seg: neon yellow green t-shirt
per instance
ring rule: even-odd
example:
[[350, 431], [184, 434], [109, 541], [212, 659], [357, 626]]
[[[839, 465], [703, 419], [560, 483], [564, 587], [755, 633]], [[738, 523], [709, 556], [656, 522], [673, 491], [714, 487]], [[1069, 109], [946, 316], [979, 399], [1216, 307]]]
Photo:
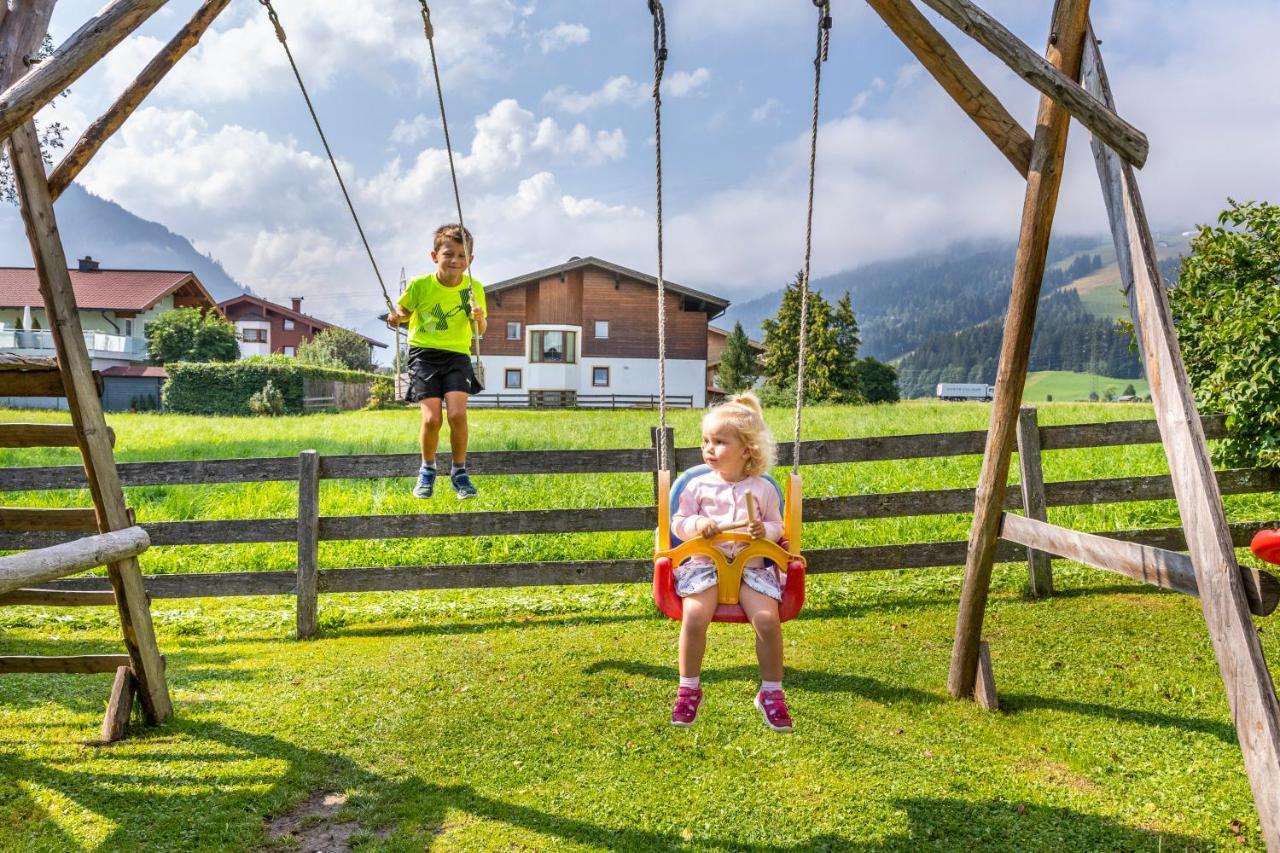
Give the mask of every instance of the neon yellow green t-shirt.
[[473, 300], [487, 314], [483, 285], [465, 274], [458, 285], [450, 287], [441, 284], [436, 275], [432, 274], [412, 279], [399, 299], [399, 305], [411, 313], [409, 324], [409, 344], [414, 347], [425, 347], [467, 354], [471, 352], [471, 312]]

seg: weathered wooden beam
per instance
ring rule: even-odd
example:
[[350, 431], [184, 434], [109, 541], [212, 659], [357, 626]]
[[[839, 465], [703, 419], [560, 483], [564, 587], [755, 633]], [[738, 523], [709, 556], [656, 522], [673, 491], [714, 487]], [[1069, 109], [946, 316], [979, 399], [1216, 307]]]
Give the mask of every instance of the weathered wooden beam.
[[56, 607], [65, 606], [115, 606], [114, 592], [79, 591], [48, 589], [20, 589], [0, 595], [0, 605], [52, 606]]
[[[1134, 165], [1140, 169], [1148, 157], [1149, 145], [1145, 135], [1088, 92], [1074, 78], [1078, 75], [1068, 73], [1038, 54], [990, 15], [970, 0], [922, 0], [926, 4], [987, 49], [1046, 97], [1054, 101]], [[1060, 40], [1066, 33], [1054, 30], [1050, 40]]]
[[[20, 423], [0, 423], [0, 448], [74, 447], [78, 447], [78, 439], [74, 424]], [[114, 445], [115, 435], [112, 429], [108, 428], [109, 442]], [[59, 397], [61, 394], [61, 381], [59, 376]]]
[[[119, 530], [133, 525], [122, 491], [85, 342], [63, 247], [45, 177], [38, 137], [33, 123], [29, 120], [9, 136], [8, 150], [21, 210], [53, 336], [71, 416], [77, 430], [85, 473], [103, 532]], [[150, 723], [163, 722], [173, 711], [138, 562], [133, 556], [107, 566], [117, 603], [124, 643], [130, 655], [145, 716]]]
[[141, 527], [131, 527], [116, 531], [89, 537], [43, 549], [0, 557], [0, 594], [35, 585], [100, 566], [107, 565], [135, 556], [149, 548], [150, 539]]
[[[1019, 459], [1022, 506], [1026, 516], [1041, 521], [1047, 521], [1047, 506], [1036, 410], [1030, 407], [1023, 407], [1019, 413], [1017, 428], [1017, 444]], [[1046, 597], [1053, 594], [1052, 563], [1050, 554], [1032, 549], [1028, 555], [1028, 592], [1032, 598]]]
[[992, 664], [989, 645], [986, 641], [981, 641], [979, 645], [979, 663], [974, 691], [975, 701], [985, 710], [992, 712], [999, 711], [999, 705]]
[[49, 176], [50, 195], [56, 200], [78, 175], [102, 146], [120, 127], [162, 80], [168, 72], [198, 41], [231, 0], [205, 0], [188, 23], [168, 42], [105, 113], [89, 126]]
[[0, 92], [0, 140], [8, 137], [69, 86], [164, 4], [168, 0], [113, 0], [69, 37], [54, 53]]
[[[1099, 167], [1104, 176], [1104, 200], [1113, 200], [1105, 188], [1119, 186], [1121, 206], [1107, 208], [1112, 220], [1122, 216], [1132, 275], [1136, 309], [1135, 326], [1141, 338], [1156, 416], [1163, 439], [1190, 555], [1200, 593], [1201, 604], [1225, 688], [1267, 849], [1280, 851], [1280, 704], [1250, 612], [1245, 581], [1235, 554], [1219, 490], [1180, 349], [1165, 287], [1160, 279], [1154, 243], [1132, 166], [1103, 151]], [[1089, 81], [1110, 107], [1114, 107], [1096, 40], [1088, 38], [1086, 47], [1094, 66]]]
[[[1191, 557], [1179, 552], [1072, 530], [1021, 516], [1005, 514], [1001, 535], [1003, 539], [1094, 567], [1124, 575], [1141, 582], [1200, 598]], [[1251, 611], [1256, 616], [1269, 616], [1280, 603], [1280, 581], [1266, 572], [1244, 575], [1246, 593]]]
[[93, 533], [98, 531], [96, 512], [90, 508], [50, 508], [0, 507], [0, 530], [25, 532], [38, 531], [55, 531], [65, 533]]
[[128, 655], [116, 654], [98, 655], [56, 656], [0, 656], [0, 674], [25, 674], [29, 673], [68, 674], [91, 674], [115, 672], [121, 667], [129, 667], [132, 661]]
[[101, 728], [100, 739], [103, 744], [110, 744], [126, 737], [137, 685], [131, 669], [126, 665], [117, 668], [110, 697]]
[[1032, 146], [1032, 138], [1009, 113], [1004, 106], [968, 66], [955, 50], [910, 0], [866, 0], [893, 32], [1019, 172], [1024, 178], [1029, 170]]
[[317, 580], [319, 549], [319, 500], [320, 496], [319, 455], [315, 450], [304, 450], [299, 456], [297, 539], [297, 576], [296, 631], [298, 639], [312, 638], [316, 634], [318, 605]]
[[[979, 480], [947, 688], [954, 698], [971, 697], [977, 670], [982, 627], [1006, 490], [1016, 422], [1024, 388], [1041, 284], [1060, 184], [1069, 126], [1069, 113], [1055, 100], [1046, 96], [1041, 99], [1027, 184], [1009, 308], [1007, 312], [987, 442]], [[1078, 76], [1088, 10], [1088, 0], [1060, 0], [1055, 4], [1048, 54], [1051, 63], [1070, 77]]]

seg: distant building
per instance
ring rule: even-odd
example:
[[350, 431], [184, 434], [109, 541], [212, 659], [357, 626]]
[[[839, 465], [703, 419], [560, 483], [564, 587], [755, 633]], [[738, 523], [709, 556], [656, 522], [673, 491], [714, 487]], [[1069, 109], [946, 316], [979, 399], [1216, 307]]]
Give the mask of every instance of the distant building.
[[[518, 395], [528, 393], [531, 401], [569, 403], [584, 395], [656, 395], [658, 355], [656, 277], [593, 257], [586, 257], [486, 286], [488, 329], [480, 345], [480, 357], [485, 369], [486, 394]], [[688, 398], [696, 408], [706, 405], [709, 349], [709, 322], [727, 309], [729, 301], [666, 280], [667, 352], [667, 395]]]
[[[253, 295], [243, 294], [218, 304], [218, 308], [235, 324], [240, 343], [241, 357], [276, 354], [295, 355], [300, 344], [311, 339], [317, 333], [328, 328], [342, 328], [301, 312], [302, 297], [292, 297], [292, 307], [288, 308]], [[374, 347], [386, 348], [388, 344], [360, 335], [369, 344], [371, 361]]]
[[[706, 391], [709, 402], [722, 399], [726, 392], [718, 386], [718, 373], [721, 359], [729, 336], [731, 332], [712, 326], [708, 326], [708, 346], [706, 376]], [[765, 348], [761, 342], [748, 338], [748, 345], [752, 353], [758, 358], [763, 355]]]
[[[175, 308], [191, 307], [206, 310], [218, 310], [215, 301], [191, 271], [102, 269], [92, 257], [84, 257], [70, 274], [87, 348], [95, 369], [136, 364], [146, 359], [145, 327], [160, 314]], [[56, 354], [34, 268], [0, 268], [0, 349], [22, 355], [52, 357]]]

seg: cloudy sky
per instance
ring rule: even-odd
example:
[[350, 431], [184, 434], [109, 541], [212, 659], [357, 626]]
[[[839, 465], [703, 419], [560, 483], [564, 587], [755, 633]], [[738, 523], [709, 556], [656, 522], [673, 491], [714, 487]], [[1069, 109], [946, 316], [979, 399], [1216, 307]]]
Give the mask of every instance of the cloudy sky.
[[[651, 23], [645, 0], [431, 0], [466, 219], [477, 235], [476, 276], [487, 283], [591, 253], [647, 272], [655, 269]], [[286, 61], [258, 1], [234, 0], [215, 26], [81, 175], [86, 188], [186, 236], [268, 299], [304, 295], [310, 313], [360, 328], [382, 306], [379, 291]], [[781, 285], [801, 263], [815, 16], [810, 0], [666, 0], [670, 46], [663, 114], [667, 276], [738, 300]], [[814, 272], [820, 275], [970, 237], [1014, 236], [1022, 198], [1021, 179], [861, 1], [835, 0], [831, 55], [824, 68]], [[1280, 54], [1271, 43], [1280, 26], [1277, 0], [1094, 0], [1093, 15], [1121, 113], [1150, 136], [1152, 156], [1139, 177], [1156, 228], [1182, 228], [1211, 219], [1228, 198], [1280, 200]], [[274, 0], [390, 287], [403, 267], [412, 275], [430, 270], [428, 233], [455, 215], [428, 53], [415, 0]], [[76, 133], [103, 109], [196, 8], [197, 0], [172, 0], [56, 106], [56, 117]], [[1075, 125], [1057, 227], [1060, 232], [1104, 233], [1105, 224], [1085, 132]], [[1032, 124], [1038, 97], [1022, 81], [945, 22], [935, 22], [1024, 125]], [[986, 0], [985, 6], [1038, 51], [1045, 43], [1051, 0]], [[102, 0], [60, 0], [52, 23], [58, 43], [100, 7]]]

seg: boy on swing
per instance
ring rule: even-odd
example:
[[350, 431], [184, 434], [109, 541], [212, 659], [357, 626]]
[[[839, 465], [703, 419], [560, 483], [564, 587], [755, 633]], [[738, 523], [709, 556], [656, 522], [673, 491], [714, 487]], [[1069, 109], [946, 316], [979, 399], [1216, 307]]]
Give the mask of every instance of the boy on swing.
[[450, 480], [459, 500], [473, 497], [478, 493], [465, 468], [468, 435], [467, 404], [469, 396], [483, 390], [470, 362], [472, 327], [482, 337], [487, 327], [484, 287], [468, 275], [474, 244], [470, 232], [457, 223], [442, 226], [434, 232], [431, 258], [437, 265], [436, 273], [411, 280], [399, 299], [396, 312], [387, 318], [392, 325], [409, 321], [409, 340], [407, 401], [420, 403], [422, 418], [420, 441], [422, 462], [413, 494], [419, 498], [431, 498], [437, 476], [436, 453], [443, 421], [442, 406], [448, 415], [452, 461]]

